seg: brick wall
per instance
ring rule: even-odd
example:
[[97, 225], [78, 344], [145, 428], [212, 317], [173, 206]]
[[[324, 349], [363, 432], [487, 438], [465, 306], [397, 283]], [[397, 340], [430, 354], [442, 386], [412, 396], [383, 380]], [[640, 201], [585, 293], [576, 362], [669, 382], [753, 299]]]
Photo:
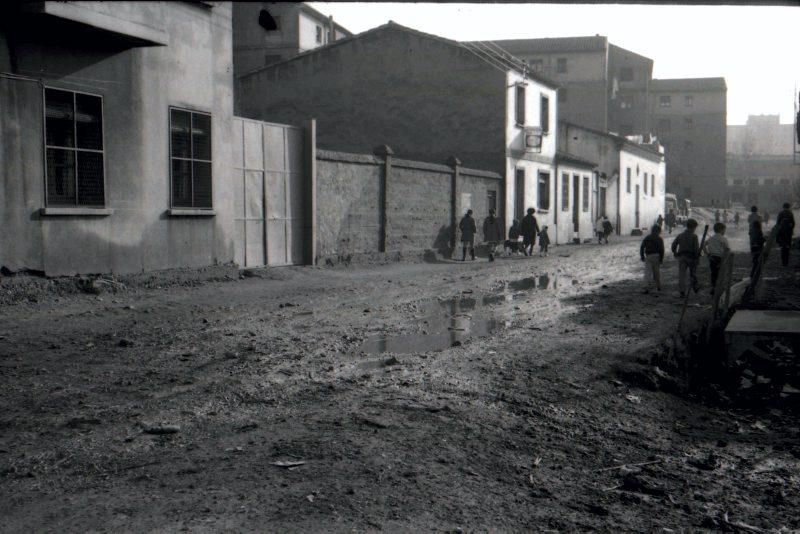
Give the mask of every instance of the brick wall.
[[[348, 261], [362, 257], [379, 257], [385, 255], [419, 257], [431, 250], [448, 257], [454, 237], [453, 226], [463, 216], [464, 200], [468, 200], [479, 225], [488, 212], [489, 191], [500, 201], [502, 181], [499, 174], [467, 168], [454, 164], [446, 165], [399, 159], [390, 154], [378, 156], [318, 150], [317, 155], [317, 208], [317, 262], [331, 262]], [[456, 169], [458, 176], [454, 203], [453, 187]]]

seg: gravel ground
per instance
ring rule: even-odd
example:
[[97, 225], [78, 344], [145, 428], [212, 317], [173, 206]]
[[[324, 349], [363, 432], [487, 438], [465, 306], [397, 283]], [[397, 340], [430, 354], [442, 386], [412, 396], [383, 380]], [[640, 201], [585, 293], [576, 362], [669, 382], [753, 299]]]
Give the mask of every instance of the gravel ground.
[[[793, 411], [774, 406], [745, 409], [700, 402], [652, 364], [668, 347], [680, 312], [674, 259], [664, 262], [665, 291], [642, 295], [638, 239], [626, 238], [609, 245], [556, 246], [548, 258], [506, 258], [493, 262], [395, 264], [362, 268], [294, 268], [251, 271], [244, 279], [206, 278], [202, 283], [141, 285], [94, 295], [64, 292], [24, 299], [0, 309], [0, 403], [0, 511], [3, 531], [237, 531], [602, 530], [616, 531], [797, 529], [800, 422]], [[687, 326], [696, 325], [709, 313], [707, 293], [690, 299]]]

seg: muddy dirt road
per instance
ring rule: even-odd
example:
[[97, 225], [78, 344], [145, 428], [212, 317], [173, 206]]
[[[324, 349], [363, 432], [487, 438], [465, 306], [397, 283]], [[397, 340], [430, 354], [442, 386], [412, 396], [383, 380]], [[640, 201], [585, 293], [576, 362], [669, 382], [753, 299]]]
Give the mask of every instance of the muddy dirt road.
[[[0, 513], [3, 531], [349, 531], [454, 529], [659, 531], [667, 529], [798, 529], [800, 424], [794, 415], [775, 407], [752, 411], [709, 405], [648, 386], [646, 377], [660, 378], [650, 361], [673, 331], [679, 310], [673, 259], [664, 263], [665, 292], [641, 295], [638, 238], [607, 246], [556, 247], [548, 258], [511, 258], [495, 262], [411, 264], [342, 269], [304, 268], [263, 271], [238, 281], [206, 283], [198, 287], [84, 295], [13, 305], [0, 310]], [[707, 312], [705, 293], [690, 300], [690, 321]]]

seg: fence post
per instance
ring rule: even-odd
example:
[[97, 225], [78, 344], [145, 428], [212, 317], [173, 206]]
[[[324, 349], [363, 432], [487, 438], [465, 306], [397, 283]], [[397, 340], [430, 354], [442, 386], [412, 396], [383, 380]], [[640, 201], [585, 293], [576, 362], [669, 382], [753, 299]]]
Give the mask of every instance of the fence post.
[[451, 256], [456, 249], [457, 241], [457, 235], [458, 205], [459, 183], [461, 161], [455, 156], [451, 156], [446, 163], [453, 169], [451, 176], [451, 194], [450, 217], [450, 228], [451, 226], [450, 239]]
[[379, 246], [379, 252], [385, 253], [386, 251], [388, 236], [388, 216], [387, 212], [388, 202], [388, 185], [390, 181], [393, 150], [387, 145], [380, 145], [374, 149], [373, 153], [384, 158], [383, 169], [379, 186], [379, 199], [380, 223]]

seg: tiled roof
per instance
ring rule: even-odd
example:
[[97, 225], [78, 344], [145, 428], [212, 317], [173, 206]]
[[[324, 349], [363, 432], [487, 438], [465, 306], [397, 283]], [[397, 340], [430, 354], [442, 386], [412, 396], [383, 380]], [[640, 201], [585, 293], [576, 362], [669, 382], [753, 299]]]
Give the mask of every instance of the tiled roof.
[[512, 53], [558, 52], [579, 51], [604, 51], [608, 43], [607, 37], [603, 36], [589, 36], [587, 37], [569, 37], [526, 39], [497, 40], [491, 41]]
[[654, 79], [651, 81], [650, 90], [654, 92], [665, 91], [723, 91], [727, 90], [726, 82], [724, 77], [713, 77], [709, 78], [689, 78], [667, 79]]
[[[243, 75], [244, 78], [262, 71], [268, 70], [290, 62], [296, 61], [302, 58], [323, 53], [332, 48], [346, 45], [356, 40], [388, 30], [396, 30], [416, 35], [421, 37], [438, 41], [471, 52], [471, 56], [484, 63], [497, 68], [495, 64], [463, 45], [459, 42], [436, 35], [423, 32], [389, 21], [388, 23], [342, 39], [334, 41], [323, 46], [312, 49], [283, 60], [254, 70]], [[560, 88], [557, 83], [537, 73], [528, 72], [527, 77], [553, 89]], [[509, 68], [505, 70], [517, 70]]]

